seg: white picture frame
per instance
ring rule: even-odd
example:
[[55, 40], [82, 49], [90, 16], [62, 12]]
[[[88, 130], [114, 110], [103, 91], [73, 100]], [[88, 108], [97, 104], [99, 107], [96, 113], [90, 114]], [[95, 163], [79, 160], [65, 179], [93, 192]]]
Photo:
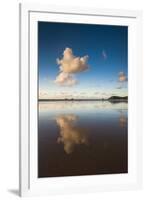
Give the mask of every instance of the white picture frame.
[[[80, 193], [101, 191], [124, 190], [138, 189], [141, 188], [142, 182], [142, 50], [142, 30], [142, 15], [140, 11], [112, 10], [101, 10], [97, 8], [89, 9], [90, 8], [67, 7], [33, 4], [20, 4], [19, 6], [20, 16], [19, 26], [20, 36], [19, 61], [20, 69], [20, 102], [20, 124], [19, 128], [20, 160], [19, 172], [20, 178], [19, 186], [20, 196], [31, 196], [55, 194]], [[37, 176], [37, 24], [38, 20], [58, 22], [68, 22], [101, 24], [124, 25], [128, 26], [128, 113], [128, 174], [83, 176], [38, 179]]]

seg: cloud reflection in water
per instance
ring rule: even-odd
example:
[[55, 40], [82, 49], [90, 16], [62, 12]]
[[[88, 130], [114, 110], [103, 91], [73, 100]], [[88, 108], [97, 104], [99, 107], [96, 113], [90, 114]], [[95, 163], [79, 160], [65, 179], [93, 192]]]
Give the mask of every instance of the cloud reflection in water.
[[127, 127], [128, 120], [126, 115], [124, 115], [124, 114], [121, 109], [119, 120], [120, 127], [123, 128]]
[[72, 114], [67, 114], [65, 115], [61, 115], [56, 117], [56, 122], [60, 129], [60, 135], [57, 140], [58, 143], [63, 143], [64, 147], [64, 151], [68, 154], [71, 154], [74, 150], [76, 145], [80, 145], [83, 144], [87, 145], [89, 144], [87, 130], [84, 128], [79, 127], [74, 123], [77, 122], [78, 118], [76, 115]]

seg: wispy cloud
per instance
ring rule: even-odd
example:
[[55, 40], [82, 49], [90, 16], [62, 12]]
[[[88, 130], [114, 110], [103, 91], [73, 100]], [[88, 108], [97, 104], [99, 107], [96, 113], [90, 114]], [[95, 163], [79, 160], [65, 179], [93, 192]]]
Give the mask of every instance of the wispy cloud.
[[73, 52], [71, 48], [66, 48], [63, 53], [63, 58], [61, 59], [57, 59], [57, 64], [61, 66], [59, 66], [60, 71], [58, 76], [56, 77], [55, 82], [56, 83], [59, 85], [64, 86], [72, 86], [76, 84], [77, 84], [77, 80], [75, 78], [73, 74], [85, 71], [88, 69], [87, 61], [89, 56], [79, 57], [74, 56]]
[[48, 96], [48, 92], [44, 90], [40, 90], [39, 93], [39, 98], [47, 98]]
[[97, 92], [94, 92], [94, 95], [99, 95], [101, 93]]
[[107, 54], [105, 50], [102, 51], [102, 56], [105, 61], [107, 58]]
[[85, 95], [87, 93], [85, 92], [80, 92], [81, 95]]
[[124, 87], [121, 86], [117, 86], [116, 89], [122, 89]]
[[114, 82], [114, 79], [110, 79], [109, 82], [112, 82], [110, 83]]

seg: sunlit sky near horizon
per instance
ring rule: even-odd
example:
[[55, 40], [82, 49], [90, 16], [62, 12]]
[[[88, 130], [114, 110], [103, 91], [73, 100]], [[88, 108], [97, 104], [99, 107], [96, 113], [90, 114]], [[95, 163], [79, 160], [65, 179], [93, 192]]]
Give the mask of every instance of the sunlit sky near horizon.
[[48, 99], [69, 98], [107, 98], [114, 95], [123, 96], [128, 96], [128, 91], [127, 87], [128, 83], [128, 28], [125, 26], [97, 25], [64, 23], [44, 22], [38, 22], [38, 64], [39, 86], [39, 98], [43, 99], [50, 98]]

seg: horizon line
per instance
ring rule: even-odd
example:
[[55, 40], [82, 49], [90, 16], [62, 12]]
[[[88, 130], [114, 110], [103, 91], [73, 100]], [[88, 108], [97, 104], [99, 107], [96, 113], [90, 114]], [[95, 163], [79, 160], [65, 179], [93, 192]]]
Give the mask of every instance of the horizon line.
[[75, 98], [67, 99], [69, 98], [61, 99], [52, 99], [54, 98], [50, 99], [38, 99], [38, 101], [128, 101], [128, 97], [126, 96], [127, 97], [123, 97], [115, 99], [106, 98], [94, 99], [93, 98], [89, 99], [73, 99]]

